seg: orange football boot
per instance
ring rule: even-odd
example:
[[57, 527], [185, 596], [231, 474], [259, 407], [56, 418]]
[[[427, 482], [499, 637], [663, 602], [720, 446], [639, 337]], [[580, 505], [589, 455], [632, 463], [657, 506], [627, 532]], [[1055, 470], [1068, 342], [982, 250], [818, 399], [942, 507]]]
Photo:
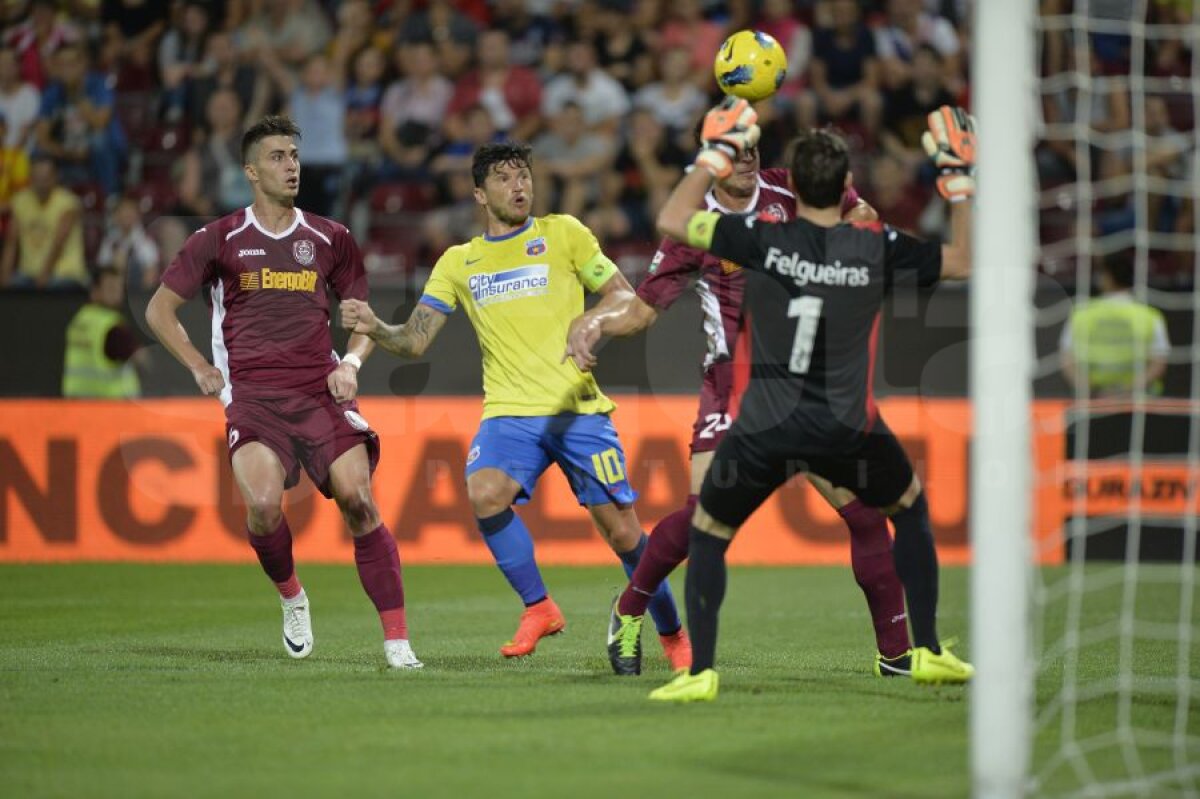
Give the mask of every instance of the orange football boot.
[[565, 618], [555, 602], [548, 595], [545, 600], [527, 608], [522, 614], [518, 628], [511, 640], [500, 648], [500, 653], [507, 658], [526, 656], [532, 654], [541, 638], [560, 633], [565, 629]]

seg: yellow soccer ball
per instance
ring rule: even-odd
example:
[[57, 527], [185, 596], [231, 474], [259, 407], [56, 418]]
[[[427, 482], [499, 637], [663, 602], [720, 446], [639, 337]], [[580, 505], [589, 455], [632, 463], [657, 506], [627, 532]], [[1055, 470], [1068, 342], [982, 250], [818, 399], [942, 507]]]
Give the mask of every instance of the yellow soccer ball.
[[773, 37], [760, 31], [741, 30], [728, 37], [720, 48], [714, 62], [714, 74], [721, 92], [755, 102], [765, 100], [774, 94], [786, 78], [787, 68], [787, 58], [783, 48]]

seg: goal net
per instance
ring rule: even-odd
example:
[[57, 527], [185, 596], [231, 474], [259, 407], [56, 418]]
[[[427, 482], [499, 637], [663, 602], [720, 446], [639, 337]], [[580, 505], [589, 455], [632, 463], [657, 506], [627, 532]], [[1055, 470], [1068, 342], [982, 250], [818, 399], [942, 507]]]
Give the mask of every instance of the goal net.
[[1194, 115], [1200, 90], [1200, 0], [1020, 0], [976, 5], [975, 98], [981, 131], [971, 365], [976, 437], [972, 463], [972, 651], [980, 676], [972, 691], [972, 771], [975, 796], [1200, 796], [1200, 638], [1195, 611], [1198, 497], [1200, 482], [1200, 353], [1194, 321], [1200, 317], [1200, 254], [1197, 250], [1200, 132]]

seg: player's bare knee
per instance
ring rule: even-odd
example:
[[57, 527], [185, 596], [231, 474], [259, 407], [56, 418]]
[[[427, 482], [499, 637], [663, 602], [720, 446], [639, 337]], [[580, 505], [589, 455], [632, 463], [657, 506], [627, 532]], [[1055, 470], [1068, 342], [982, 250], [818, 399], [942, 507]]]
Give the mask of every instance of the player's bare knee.
[[265, 535], [275, 532], [282, 520], [281, 498], [264, 496], [262, 497], [252, 498], [247, 501], [247, 522], [250, 532], [255, 535]]
[[348, 527], [354, 536], [365, 535], [378, 527], [381, 521], [368, 485], [367, 486], [337, 498], [337, 504]]
[[508, 488], [500, 480], [481, 479], [477, 480], [469, 480], [467, 488], [468, 496], [473, 512], [477, 518], [487, 518], [503, 512], [511, 505], [514, 498]]

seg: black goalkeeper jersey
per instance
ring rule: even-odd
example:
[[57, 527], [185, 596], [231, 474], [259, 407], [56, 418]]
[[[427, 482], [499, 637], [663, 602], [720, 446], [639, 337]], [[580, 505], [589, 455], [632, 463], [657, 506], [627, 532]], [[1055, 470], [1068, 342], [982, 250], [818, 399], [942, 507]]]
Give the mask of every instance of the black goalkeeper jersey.
[[898, 282], [930, 287], [938, 281], [941, 269], [941, 245], [917, 239], [880, 223], [844, 223], [827, 229], [802, 219], [776, 223], [762, 217], [728, 215], [717, 221], [710, 248], [713, 254], [744, 266], [747, 272], [744, 307], [751, 344], [750, 380], [737, 417], [743, 433], [766, 432], [785, 422], [805, 436], [809, 445], [836, 447], [870, 430], [876, 420], [872, 383], [881, 305], [885, 297]]

